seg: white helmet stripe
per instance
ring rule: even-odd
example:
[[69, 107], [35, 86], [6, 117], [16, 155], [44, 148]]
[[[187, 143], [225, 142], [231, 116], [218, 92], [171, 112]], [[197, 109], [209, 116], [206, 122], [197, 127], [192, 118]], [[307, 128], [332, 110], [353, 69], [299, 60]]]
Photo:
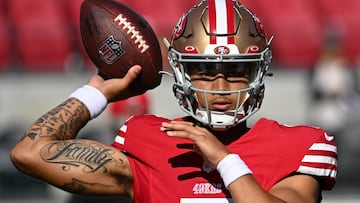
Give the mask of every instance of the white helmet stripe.
[[[209, 19], [210, 33], [213, 34], [224, 34], [233, 33], [234, 31], [234, 15], [232, 6], [232, 1], [230, 0], [208, 0], [209, 12]], [[234, 37], [222, 36], [213, 36], [211, 37], [210, 38], [210, 44], [219, 44], [223, 45], [230, 44], [234, 44]]]

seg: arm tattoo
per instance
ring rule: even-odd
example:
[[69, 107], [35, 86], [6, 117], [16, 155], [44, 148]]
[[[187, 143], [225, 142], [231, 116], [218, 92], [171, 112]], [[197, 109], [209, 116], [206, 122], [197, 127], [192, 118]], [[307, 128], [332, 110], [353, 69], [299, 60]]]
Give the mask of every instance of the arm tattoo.
[[62, 187], [64, 190], [79, 194], [84, 194], [87, 190], [87, 188], [92, 187], [112, 187], [111, 185], [107, 185], [98, 183], [89, 183], [73, 178], [70, 183], [65, 183]]
[[[121, 159], [115, 159], [113, 155], [116, 153], [114, 150], [104, 147], [100, 144], [93, 142], [88, 142], [80, 140], [74, 140], [72, 141], [59, 141], [44, 146], [40, 151], [41, 158], [46, 162], [50, 164], [59, 164], [64, 172], [67, 172], [75, 168], [79, 168], [84, 173], [111, 173], [107, 167], [111, 163], [116, 168], [123, 168], [125, 162]], [[91, 179], [98, 182], [90, 182], [71, 177], [71, 182], [65, 183], [60, 187], [67, 191], [80, 194], [85, 194], [92, 190], [96, 190], [97, 187], [102, 189], [106, 188], [117, 187], [112, 184], [106, 184], [100, 183], [102, 179]], [[132, 178], [120, 173], [114, 173], [116, 180], [127, 188], [132, 187]]]
[[86, 124], [89, 119], [89, 113], [86, 107], [80, 102], [73, 98], [70, 98], [38, 119], [30, 128], [25, 134], [24, 138], [28, 137], [33, 140], [38, 136], [41, 137], [53, 137], [59, 140], [63, 140], [75, 138], [76, 135], [81, 128]]
[[[113, 150], [105, 148], [100, 145], [93, 142], [88, 143], [83, 141], [59, 141], [47, 145], [42, 148], [40, 152], [41, 157], [46, 163], [61, 164], [62, 166], [62, 170], [67, 171], [71, 169], [71, 167], [82, 167], [82, 171], [86, 173], [93, 173], [101, 169], [104, 174], [108, 171], [106, 164], [114, 160], [113, 154], [115, 153]], [[120, 164], [122, 164], [124, 160], [120, 160]]]

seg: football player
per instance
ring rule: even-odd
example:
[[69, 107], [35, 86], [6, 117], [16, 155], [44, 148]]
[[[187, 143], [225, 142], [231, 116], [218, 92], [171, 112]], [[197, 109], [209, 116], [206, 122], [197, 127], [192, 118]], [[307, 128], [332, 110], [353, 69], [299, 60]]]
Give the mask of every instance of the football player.
[[196, 203], [205, 202], [220, 203], [237, 202], [246, 203], [288, 202], [299, 203], [320, 202], [322, 190], [329, 190], [334, 187], [337, 170], [337, 151], [333, 135], [329, 134], [321, 129], [308, 126], [287, 126], [270, 119], [260, 118], [250, 129], [245, 121], [260, 108], [264, 95], [264, 79], [269, 75], [268, 70], [271, 60], [270, 40], [266, 37], [263, 26], [258, 18], [248, 9], [234, 0], [204, 0], [187, 12], [179, 21], [175, 28], [170, 42], [165, 41], [169, 49], [169, 61], [173, 71], [174, 83], [173, 90], [181, 109], [188, 114], [183, 118], [169, 119], [151, 115], [133, 116], [121, 127], [111, 146], [96, 141], [76, 139], [78, 131], [85, 126], [87, 122], [101, 113], [108, 103], [133, 96], [127, 87], [141, 73], [141, 67], [136, 65], [130, 69], [124, 78], [104, 80], [98, 76], [93, 76], [85, 86], [78, 89], [64, 102], [39, 118], [28, 130], [11, 152], [11, 159], [19, 170], [69, 192], [90, 195], [107, 195], [130, 196], [134, 202], [159, 203], [163, 202]]

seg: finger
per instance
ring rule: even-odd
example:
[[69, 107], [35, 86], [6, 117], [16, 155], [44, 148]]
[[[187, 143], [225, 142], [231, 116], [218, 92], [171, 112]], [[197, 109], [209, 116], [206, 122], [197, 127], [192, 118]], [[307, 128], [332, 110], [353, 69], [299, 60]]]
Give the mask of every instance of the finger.
[[197, 125], [197, 124], [193, 122], [181, 121], [171, 121], [170, 124], [180, 125], [184, 125], [184, 127], [190, 127], [188, 126], [196, 127]]
[[123, 79], [129, 84], [136, 79], [141, 72], [141, 66], [137, 65], [132, 66], [130, 69], [129, 69], [127, 73], [124, 77]]
[[194, 123], [181, 121], [173, 121], [169, 122], [166, 122], [162, 123], [162, 125], [160, 129], [161, 131], [178, 130], [192, 130], [192, 129], [197, 126]]
[[202, 134], [202, 133], [199, 128], [194, 127], [192, 123], [186, 122], [180, 122], [174, 123], [170, 122], [172, 123], [164, 123], [161, 128], [161, 130], [166, 132], [168, 136], [181, 138], [191, 140], [195, 142]]
[[147, 90], [133, 90], [135, 89], [128, 90], [129, 87], [132, 82], [138, 77], [141, 72], [141, 66], [137, 65], [135, 65], [131, 67], [123, 78], [115, 78], [108, 81], [111, 82], [107, 85], [111, 86], [111, 90], [113, 91], [111, 94], [111, 99], [108, 100], [111, 102], [126, 99], [130, 97], [142, 94]]
[[195, 140], [189, 135], [192, 135], [188, 132], [184, 131], [180, 131], [168, 130], [170, 131], [166, 131], [167, 135], [171, 137], [175, 137], [187, 139], [191, 140]]

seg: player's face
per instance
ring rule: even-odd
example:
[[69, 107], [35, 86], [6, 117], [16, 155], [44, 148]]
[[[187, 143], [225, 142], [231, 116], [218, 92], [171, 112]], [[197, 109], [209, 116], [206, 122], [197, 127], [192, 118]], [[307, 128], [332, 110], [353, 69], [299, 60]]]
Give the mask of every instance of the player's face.
[[[251, 65], [247, 63], [193, 63], [185, 65], [186, 71], [190, 76], [192, 83], [193, 87], [205, 90], [228, 91], [243, 89], [248, 87], [251, 76], [250, 72], [251, 68]], [[236, 107], [238, 99], [238, 93], [226, 94], [218, 94], [212, 93], [196, 92], [199, 103], [202, 107], [206, 107], [206, 99], [208, 100], [209, 110], [222, 111], [234, 110]], [[241, 103], [245, 99], [246, 93], [244, 92], [240, 95]]]

